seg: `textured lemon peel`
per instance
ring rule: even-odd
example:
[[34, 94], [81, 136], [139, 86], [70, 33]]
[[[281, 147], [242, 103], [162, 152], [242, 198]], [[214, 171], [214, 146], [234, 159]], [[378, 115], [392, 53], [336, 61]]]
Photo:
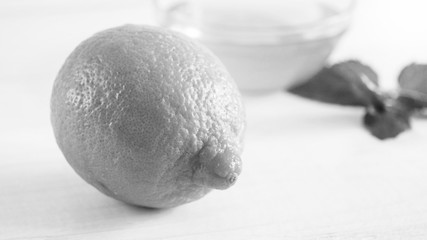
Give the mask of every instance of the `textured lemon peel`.
[[[229, 187], [236, 179], [240, 171], [240, 160], [238, 156], [241, 152], [244, 127], [244, 115], [242, 102], [235, 85], [218, 60], [202, 47], [180, 36], [154, 28], [147, 27], [126, 26], [100, 32], [79, 45], [66, 61], [55, 82], [51, 101], [52, 121], [58, 144], [69, 162], [80, 176], [106, 194], [115, 198], [132, 204], [151, 207], [170, 207], [197, 200], [214, 188], [223, 189]], [[209, 161], [198, 156], [207, 145], [215, 146]], [[203, 165], [203, 171], [194, 171], [196, 160]], [[194, 175], [200, 176], [203, 181], [194, 181]]]

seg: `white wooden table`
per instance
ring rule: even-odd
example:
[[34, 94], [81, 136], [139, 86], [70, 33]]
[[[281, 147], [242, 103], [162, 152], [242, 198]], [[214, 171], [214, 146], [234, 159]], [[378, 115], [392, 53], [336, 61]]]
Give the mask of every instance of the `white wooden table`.
[[[382, 142], [373, 138], [359, 125], [363, 110], [324, 105], [281, 93], [255, 97], [245, 97], [248, 124], [243, 172], [235, 186], [225, 191], [214, 191], [201, 200], [172, 209], [150, 210], [130, 206], [106, 197], [80, 179], [67, 164], [55, 143], [49, 121], [49, 101], [51, 87], [56, 74], [66, 57], [78, 43], [96, 31], [125, 23], [149, 23], [151, 18], [147, 2], [127, 0], [118, 2], [106, 1], [100, 8], [95, 1], [66, 1], [62, 5], [53, 1], [17, 1], [7, 0], [0, 3], [0, 104], [0, 239], [176, 239], [373, 239], [427, 239], [427, 120], [415, 120], [411, 131], [403, 134], [396, 139]], [[417, 0], [393, 1], [380, 0], [374, 1], [360, 0], [352, 28], [345, 37], [332, 57], [332, 61], [349, 58], [360, 58], [378, 70], [386, 88], [393, 87], [397, 75], [403, 65], [414, 60], [427, 62], [427, 17], [424, 13], [427, 4]]]

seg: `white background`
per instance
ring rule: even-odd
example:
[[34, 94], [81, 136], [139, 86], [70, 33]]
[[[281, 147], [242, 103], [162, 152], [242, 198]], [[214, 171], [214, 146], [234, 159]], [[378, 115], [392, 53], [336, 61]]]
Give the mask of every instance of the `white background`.
[[[81, 180], [68, 165], [55, 144], [49, 121], [49, 100], [52, 83], [65, 58], [79, 42], [102, 29], [126, 23], [152, 23], [149, 1], [52, 1], [7, 0], [0, 2], [0, 231], [0, 239], [328, 239], [427, 239], [427, 159], [425, 155], [427, 139], [427, 121], [418, 119], [413, 122], [413, 129], [392, 140], [381, 142], [369, 135], [359, 124], [364, 110], [319, 104], [281, 93], [258, 97], [245, 97], [248, 124], [243, 172], [235, 186], [225, 191], [214, 191], [199, 201], [172, 209], [152, 210], [131, 207], [106, 197]], [[353, 25], [331, 57], [331, 62], [355, 57], [373, 66], [378, 72], [385, 89], [394, 88], [397, 75], [403, 66], [413, 61], [427, 62], [427, 2], [412, 0], [360, 0], [355, 11]]]

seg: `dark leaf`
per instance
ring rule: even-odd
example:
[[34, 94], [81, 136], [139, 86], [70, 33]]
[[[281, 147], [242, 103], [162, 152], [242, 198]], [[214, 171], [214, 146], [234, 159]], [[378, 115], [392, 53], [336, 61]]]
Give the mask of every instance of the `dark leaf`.
[[383, 104], [381, 95], [378, 90], [378, 78], [375, 72], [369, 67], [357, 61], [351, 60], [328, 67], [323, 68], [318, 74], [306, 82], [296, 86], [291, 87], [288, 91], [297, 95], [314, 100], [329, 103], [352, 106], [375, 106], [382, 107]]
[[354, 93], [358, 99], [365, 103], [364, 106], [376, 106], [383, 105], [383, 101], [382, 96], [379, 90], [378, 76], [370, 67], [361, 63], [357, 61], [352, 60], [341, 63], [333, 65], [332, 69], [339, 73], [345, 80], [349, 81]]
[[376, 73], [369, 67], [357, 61], [347, 61], [323, 68], [316, 76], [304, 83], [290, 88], [289, 92], [296, 94], [303, 97], [327, 103], [337, 104], [351, 106], [360, 106], [365, 107], [366, 112], [363, 118], [363, 123], [366, 129], [374, 136], [382, 140], [396, 137], [401, 133], [410, 129], [410, 120], [411, 116], [423, 116], [427, 118], [427, 65], [417, 64], [412, 64], [404, 68], [399, 76], [399, 90], [397, 94], [393, 93], [384, 93], [379, 90], [378, 77]]
[[399, 75], [398, 79], [399, 85], [401, 90], [405, 92], [413, 92], [417, 93], [426, 94], [427, 96], [427, 65], [413, 63], [407, 66], [403, 69]]
[[411, 112], [414, 117], [423, 118], [427, 118], [427, 97], [422, 94], [417, 94], [414, 92], [406, 92], [402, 91], [399, 95], [396, 100], [397, 101], [404, 105], [408, 112]]
[[410, 129], [410, 121], [411, 111], [408, 111], [405, 105], [400, 102], [396, 101], [391, 105], [387, 105], [383, 111], [378, 111], [373, 108], [368, 108], [363, 120], [364, 125], [370, 133], [379, 139], [383, 140], [396, 137], [401, 133], [405, 131]]
[[422, 117], [427, 117], [427, 113], [425, 108], [427, 108], [427, 65], [413, 63], [405, 67], [401, 72], [398, 78], [399, 86], [399, 95], [398, 99], [406, 104], [408, 108], [414, 109], [415, 116]]
[[413, 111], [417, 110], [421, 110], [423, 108], [427, 107], [427, 100], [426, 96], [422, 96], [418, 94], [411, 93], [405, 92], [401, 92], [397, 98], [396, 101], [397, 101], [406, 106], [407, 109]]

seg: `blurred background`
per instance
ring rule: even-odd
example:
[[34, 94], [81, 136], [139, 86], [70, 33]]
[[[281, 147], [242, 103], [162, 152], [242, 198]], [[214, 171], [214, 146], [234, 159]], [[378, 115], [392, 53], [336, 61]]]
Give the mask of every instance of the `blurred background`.
[[[216, 193], [197, 203], [157, 215], [152, 212], [140, 212], [108, 200], [79, 179], [67, 165], [57, 147], [50, 127], [49, 112], [50, 93], [55, 77], [66, 58], [79, 43], [98, 31], [127, 23], [172, 26], [165, 21], [158, 4], [166, 1], [132, 0], [1, 0], [0, 5], [0, 133], [0, 239], [41, 239], [45, 236], [79, 239], [86, 239], [84, 233], [96, 239], [108, 239], [110, 229], [115, 229], [116, 239], [125, 239], [120, 233], [129, 233], [128, 238], [144, 232], [155, 239], [156, 234], [184, 239], [187, 233], [194, 233], [193, 237], [214, 235], [224, 240], [229, 232], [239, 236], [269, 236], [273, 239], [285, 239], [286, 231], [293, 236], [307, 236], [304, 239], [367, 239], [426, 239], [427, 211], [425, 204], [427, 199], [423, 142], [427, 134], [427, 126], [421, 122], [414, 125], [415, 130], [393, 142], [379, 143], [362, 130], [358, 122], [361, 112], [317, 105], [287, 96], [282, 85], [260, 95], [244, 95], [248, 113], [248, 132], [244, 174], [240, 183], [226, 193]], [[344, 33], [325, 56], [325, 64], [350, 59], [357, 59], [372, 66], [379, 73], [381, 85], [386, 89], [394, 89], [399, 71], [410, 62], [427, 63], [427, 1], [413, 0], [357, 0], [351, 8], [351, 18]], [[229, 1], [228, 16], [235, 17], [230, 10], [242, 13], [238, 4], [260, 4], [255, 1]], [[236, 75], [247, 70], [246, 64], [233, 67]], [[189, 35], [201, 41], [204, 33], [189, 31]], [[280, 167], [262, 165], [266, 160], [277, 161]], [[275, 8], [274, 16], [282, 17], [280, 8]], [[295, 47], [305, 53], [313, 53], [302, 47]], [[275, 62], [275, 69], [280, 70], [281, 62]], [[283, 154], [283, 148], [287, 143], [290, 147]], [[319, 18], [310, 18], [314, 22], [319, 22]], [[196, 17], [202, 20], [207, 14]], [[288, 162], [283, 159], [299, 160]], [[309, 18], [298, 19], [303, 22]], [[292, 13], [297, 18], [301, 15]]]
[[[37, 137], [52, 137], [44, 131], [48, 123], [50, 90], [56, 75], [68, 54], [83, 40], [103, 29], [128, 23], [159, 25], [159, 13], [155, 6], [156, 1], [142, 0], [103, 1], [99, 0], [64, 0], [60, 1], [46, 0], [33, 1], [29, 0], [5, 0], [0, 2], [0, 27], [2, 34], [0, 40], [0, 83], [3, 90], [0, 99], [3, 104], [1, 131], [6, 132], [13, 131], [18, 141], [24, 141], [17, 133], [28, 127], [33, 131], [43, 126]], [[414, 0], [359, 0], [353, 8], [351, 21], [348, 29], [338, 43], [328, 59], [329, 63], [349, 59], [358, 59], [370, 65], [379, 73], [381, 84], [386, 88], [394, 88], [398, 74], [404, 65], [414, 61], [427, 62], [427, 55], [425, 45], [427, 41], [427, 29], [424, 25], [427, 20], [427, 15], [423, 13], [427, 6], [427, 2]], [[3, 138], [4, 144], [12, 140]], [[11, 127], [19, 123], [19, 128]]]

